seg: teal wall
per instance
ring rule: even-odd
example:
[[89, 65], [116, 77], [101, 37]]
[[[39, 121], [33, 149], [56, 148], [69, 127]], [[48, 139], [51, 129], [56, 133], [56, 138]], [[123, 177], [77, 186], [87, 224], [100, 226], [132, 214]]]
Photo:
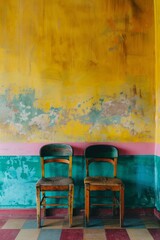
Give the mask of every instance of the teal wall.
[[155, 200], [155, 206], [158, 211], [160, 211], [160, 176], [159, 172], [160, 168], [160, 156], [156, 156], [155, 159], [155, 197], [156, 195]]
[[155, 205], [155, 177], [154, 170], [155, 166], [154, 160], [154, 156], [146, 156], [142, 155], [144, 156], [124, 156], [120, 157], [119, 162], [118, 173], [118, 177], [122, 178], [125, 184], [125, 206], [128, 207], [134, 208], [135, 207], [143, 207], [141, 208], [150, 207], [154, 207]]
[[[41, 173], [40, 168], [40, 161], [39, 156], [0, 156], [0, 208], [35, 208], [36, 204], [35, 189], [35, 184], [38, 179]], [[160, 187], [160, 175], [155, 187], [155, 163], [158, 169], [160, 166], [160, 158], [154, 159], [154, 156], [144, 155], [139, 155], [137, 156], [120, 156], [118, 163], [118, 176], [124, 181], [125, 187], [125, 206], [130, 208], [141, 207], [155, 207], [155, 201], [157, 209], [160, 209], [160, 196], [155, 196], [157, 192]], [[84, 208], [84, 190], [83, 179], [85, 175], [85, 162], [83, 156], [74, 156], [73, 161], [73, 176], [75, 183], [75, 198], [74, 202], [75, 208]], [[100, 169], [96, 168], [98, 173], [103, 169], [103, 175], [105, 171], [104, 167]], [[106, 170], [107, 174], [110, 174], [111, 169]], [[49, 174], [50, 170], [48, 168], [47, 173]], [[61, 169], [56, 169], [56, 171], [60, 171]]]

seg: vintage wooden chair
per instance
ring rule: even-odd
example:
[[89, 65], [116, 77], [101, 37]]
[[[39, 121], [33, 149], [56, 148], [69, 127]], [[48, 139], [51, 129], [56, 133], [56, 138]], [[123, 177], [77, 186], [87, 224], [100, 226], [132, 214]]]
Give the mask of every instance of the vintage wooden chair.
[[[113, 215], [116, 211], [118, 207], [119, 209], [120, 221], [120, 226], [124, 225], [123, 224], [124, 214], [124, 185], [120, 179], [116, 178], [117, 172], [117, 168], [118, 150], [116, 147], [108, 145], [91, 145], [85, 149], [85, 153], [84, 153], [86, 161], [86, 178], [84, 179], [85, 191], [85, 222], [86, 226], [88, 225], [89, 221], [90, 211], [90, 207], [93, 206], [108, 206], [106, 205], [112, 206], [113, 211]], [[90, 164], [97, 163], [99, 164], [99, 162], [107, 162], [113, 165], [113, 177], [103, 176], [90, 176], [89, 172]], [[91, 201], [92, 195], [89, 193], [92, 191], [110, 191], [112, 194], [111, 199], [112, 201], [107, 202], [98, 204], [97, 202], [92, 204], [93, 201]], [[103, 173], [106, 169], [104, 168], [102, 169]], [[102, 196], [97, 196], [98, 198]], [[93, 172], [92, 175], [94, 175]]]
[[[44, 213], [44, 217], [46, 214], [46, 206], [68, 206], [69, 221], [69, 225], [71, 228], [72, 224], [73, 208], [74, 189], [74, 185], [72, 177], [72, 160], [73, 150], [71, 146], [66, 144], [48, 144], [43, 146], [40, 150], [42, 177], [37, 183], [36, 186], [36, 191], [37, 213], [37, 221], [38, 227], [41, 227], [41, 206], [43, 207]], [[46, 173], [45, 169], [49, 163], [53, 163], [52, 164], [55, 168], [55, 169], [52, 174], [52, 177], [46, 177]], [[63, 176], [58, 176], [56, 177], [57, 170], [56, 165], [61, 163], [60, 168], [60, 170], [64, 166], [68, 168], [68, 171], [67, 176], [64, 177], [65, 173], [66, 175], [66, 169], [65, 171], [61, 170], [62, 174], [64, 172]], [[67, 191], [68, 194], [66, 194], [62, 196], [62, 192], [57, 196], [58, 191]], [[60, 199], [61, 199], [65, 200], [62, 204]], [[54, 203], [49, 203], [54, 200], [55, 198]], [[67, 204], [66, 202], [67, 199]]]

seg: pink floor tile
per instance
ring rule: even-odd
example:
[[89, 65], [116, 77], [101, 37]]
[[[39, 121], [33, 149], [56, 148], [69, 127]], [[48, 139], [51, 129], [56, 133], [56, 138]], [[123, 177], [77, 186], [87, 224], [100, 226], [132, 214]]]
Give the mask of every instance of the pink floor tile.
[[130, 239], [126, 230], [124, 229], [106, 229], [105, 231], [107, 240], [130, 240]]
[[0, 240], [15, 240], [15, 239], [18, 234], [20, 230], [18, 229], [0, 229]]
[[81, 229], [63, 229], [61, 235], [60, 240], [83, 240], [83, 230]]
[[0, 228], [8, 221], [6, 219], [0, 219]]
[[154, 240], [160, 240], [160, 227], [159, 229], [155, 228], [156, 229], [148, 229], [148, 230], [152, 236]]

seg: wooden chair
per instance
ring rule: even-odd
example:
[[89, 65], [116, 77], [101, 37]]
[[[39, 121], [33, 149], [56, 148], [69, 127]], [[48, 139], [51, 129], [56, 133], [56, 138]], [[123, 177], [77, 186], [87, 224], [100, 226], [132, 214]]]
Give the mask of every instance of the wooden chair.
[[[49, 145], [44, 145], [40, 150], [41, 163], [42, 177], [37, 183], [36, 186], [36, 191], [37, 213], [37, 220], [38, 228], [41, 227], [41, 206], [43, 206], [44, 213], [44, 217], [46, 214], [46, 206], [68, 206], [69, 222], [69, 226], [72, 227], [73, 205], [74, 189], [74, 185], [72, 177], [72, 159], [73, 151], [71, 146], [66, 144], [47, 144]], [[56, 172], [57, 172], [56, 168], [52, 176], [53, 177], [46, 177], [45, 165], [50, 163], [56, 167], [56, 165], [58, 164], [62, 164], [58, 167], [64, 167], [67, 163], [68, 173], [66, 177], [62, 176], [60, 176], [56, 177]], [[69, 193], [64, 195], [57, 196], [57, 191], [66, 191]], [[48, 203], [49, 199], [53, 202], [53, 198], [57, 202], [59, 203]], [[60, 199], [61, 199], [66, 199], [62, 204]], [[65, 172], [66, 174], [66, 169]], [[53, 193], [51, 194], [48, 193]], [[67, 203], [66, 202], [67, 199]]]
[[[119, 208], [120, 222], [120, 226], [124, 225], [123, 224], [124, 214], [124, 185], [120, 179], [116, 178], [117, 172], [117, 168], [118, 150], [116, 147], [108, 145], [93, 145], [88, 147], [87, 147], [84, 154], [85, 155], [86, 163], [86, 178], [84, 179], [85, 191], [85, 224], [87, 225], [89, 222], [90, 211], [90, 207], [93, 205], [98, 206], [105, 206], [107, 205], [112, 206], [113, 210], [113, 214], [118, 206]], [[93, 164], [95, 162], [97, 163], [102, 162], [107, 162], [113, 165], [113, 177], [101, 176], [90, 176], [89, 172], [89, 168], [91, 163]], [[112, 198], [112, 203], [105, 203], [107, 204], [102, 203], [98, 204], [99, 203], [92, 204], [91, 200], [91, 196], [92, 197], [90, 193], [92, 191], [111, 191], [113, 194], [111, 200]], [[105, 167], [101, 170], [105, 171]], [[119, 191], [119, 194], [115, 193]]]

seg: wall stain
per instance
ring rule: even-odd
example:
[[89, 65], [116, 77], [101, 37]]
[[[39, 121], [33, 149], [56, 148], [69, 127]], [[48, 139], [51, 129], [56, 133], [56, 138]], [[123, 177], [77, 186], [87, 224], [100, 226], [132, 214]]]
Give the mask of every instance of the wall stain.
[[[4, 9], [0, 23], [2, 30], [0, 37], [1, 48], [0, 57], [3, 61], [0, 68], [1, 83], [0, 104], [0, 137], [2, 141], [15, 142], [68, 141], [102, 141], [107, 139], [111, 141], [154, 141], [153, 127], [154, 121], [154, 109], [147, 108], [154, 105], [153, 93], [154, 77], [154, 32], [153, 1], [147, 0], [147, 4], [140, 0], [107, 0], [77, 1], [73, 0], [67, 1], [43, 1], [34, 0], [39, 3], [34, 5], [34, 1], [23, 1], [18, 5], [18, 1], [10, 0], [10, 8], [6, 7], [6, 1], [0, 1], [1, 8]], [[136, 87], [136, 95], [132, 87], [134, 83]], [[145, 84], [140, 83], [142, 78]]]
[[[0, 120], [1, 126], [8, 127], [10, 131], [12, 131], [13, 135], [26, 136], [30, 139], [34, 138], [34, 134], [39, 132], [40, 136], [50, 141], [50, 134], [51, 130], [55, 134], [59, 134], [57, 128], [61, 128], [63, 126], [67, 127], [72, 121], [79, 122], [83, 126], [90, 125], [89, 129], [89, 133], [91, 136], [98, 123], [98, 128], [101, 129], [105, 126], [111, 126], [118, 125], [128, 130], [131, 135], [135, 135], [141, 133], [145, 134], [145, 127], [139, 127], [139, 117], [148, 118], [147, 113], [144, 108], [142, 98], [142, 90], [137, 88], [135, 83], [130, 91], [130, 94], [124, 91], [119, 93], [119, 95], [108, 96], [104, 95], [103, 97], [95, 98], [94, 97], [89, 98], [70, 108], [63, 106], [55, 107], [51, 105], [50, 106], [49, 110], [45, 110], [39, 107], [40, 108], [35, 107], [37, 99], [36, 98], [34, 89], [28, 89], [19, 94], [12, 97], [9, 90], [0, 96], [0, 113], [1, 111]], [[135, 115], [138, 120], [137, 124], [135, 120], [129, 120], [127, 124], [126, 123], [127, 119], [130, 119], [131, 115]], [[147, 125], [145, 122], [143, 124]], [[147, 124], [149, 125], [149, 121]]]
[[139, 18], [140, 18], [142, 13], [143, 13], [143, 11], [139, 5], [138, 4], [136, 0], [129, 0], [129, 2], [130, 2], [133, 14], [134, 17]]
[[0, 183], [0, 208], [3, 207], [26, 207], [30, 206], [31, 207], [35, 206], [35, 183], [38, 179], [40, 176], [40, 174], [39, 157], [25, 156], [13, 156], [5, 157], [7, 156], [2, 157], [1, 155], [0, 160], [0, 174], [1, 178]]
[[[36, 204], [36, 198], [35, 187], [36, 183], [40, 177], [41, 173], [40, 166], [40, 160], [39, 156], [0, 156], [0, 208], [35, 208]], [[136, 207], [154, 207], [155, 201], [156, 197], [156, 205], [159, 210], [159, 195], [155, 195], [155, 191], [159, 193], [159, 182], [157, 183], [155, 188], [154, 181], [154, 156], [131, 156], [120, 156], [118, 163], [118, 177], [122, 179], [125, 185], [125, 207], [133, 208]], [[83, 209], [84, 205], [84, 184], [83, 182], [85, 174], [84, 156], [74, 156], [73, 163], [73, 177], [75, 182], [75, 186], [74, 207]], [[103, 168], [95, 168], [91, 169], [91, 172], [98, 175], [101, 173], [105, 175], [107, 173], [108, 176], [111, 175], [112, 168], [109, 168], [104, 165], [103, 164]], [[46, 169], [48, 176], [55, 171], [53, 167], [49, 167]], [[62, 170], [61, 166], [55, 169], [58, 173]], [[156, 165], [157, 167], [159, 165], [158, 158], [157, 160]]]

